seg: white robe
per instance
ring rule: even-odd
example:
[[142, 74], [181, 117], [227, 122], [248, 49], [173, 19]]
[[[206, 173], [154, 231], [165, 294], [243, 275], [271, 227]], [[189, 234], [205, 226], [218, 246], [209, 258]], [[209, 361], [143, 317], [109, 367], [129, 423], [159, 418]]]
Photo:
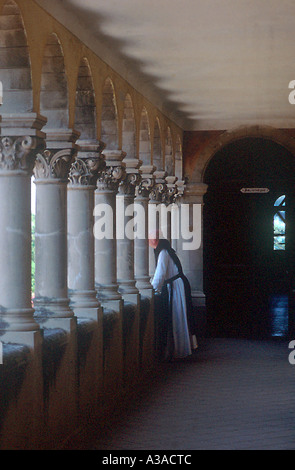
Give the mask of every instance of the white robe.
[[[174, 357], [177, 358], [185, 357], [192, 354], [191, 343], [191, 339], [188, 327], [186, 303], [185, 290], [183, 280], [179, 278], [173, 281], [172, 317], [173, 334], [174, 344]], [[161, 289], [165, 281], [178, 274], [178, 269], [167, 250], [163, 249], [159, 255], [156, 270], [152, 282], [153, 287], [156, 291], [161, 292]], [[169, 284], [167, 289], [170, 289]]]

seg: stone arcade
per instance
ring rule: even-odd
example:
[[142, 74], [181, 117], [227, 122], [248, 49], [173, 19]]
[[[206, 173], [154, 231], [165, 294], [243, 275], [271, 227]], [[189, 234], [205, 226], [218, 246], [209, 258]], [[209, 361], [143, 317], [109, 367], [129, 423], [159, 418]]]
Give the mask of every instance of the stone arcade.
[[[239, 312], [252, 310], [249, 292], [254, 292], [262, 310], [262, 295], [275, 285], [294, 292], [295, 238], [295, 158], [294, 108], [288, 100], [292, 69], [293, 26], [294, 8], [291, 1], [248, 2], [216, 1], [211, 9], [205, 0], [187, 0], [185, 8], [176, 9], [166, 0], [151, 9], [150, 2], [138, 0], [144, 13], [149, 9], [151, 27], [160, 29], [162, 41], [157, 51], [145, 43], [147, 24], [133, 21], [133, 0], [124, 1], [124, 14], [112, 24], [114, 35], [108, 38], [99, 31], [101, 24], [110, 25], [103, 12], [92, 15], [98, 26], [94, 33], [82, 28], [82, 15], [70, 26], [71, 15], [67, 7], [76, 3], [76, 9], [96, 4], [95, 8], [111, 8], [112, 0], [107, 2], [38, 0], [0, 0], [0, 427], [0, 449], [60, 449], [83, 429], [110, 413], [133, 386], [154, 367], [154, 294], [150, 281], [154, 271], [154, 254], [148, 244], [148, 230], [156, 228], [166, 233], [181, 260], [184, 272], [190, 280], [200, 333], [216, 335], [245, 335], [245, 324], [260, 334], [263, 314], [244, 317]], [[275, 204], [284, 195], [288, 232], [274, 234], [273, 220], [283, 209]], [[32, 251], [31, 208], [32, 186], [36, 192], [35, 247]], [[130, 40], [143, 55], [143, 61], [125, 56]], [[198, 40], [182, 45], [187, 32], [197, 34]], [[258, 227], [258, 220], [266, 220], [267, 229], [262, 237]], [[151, 67], [142, 81], [142, 74], [134, 73], [145, 66]], [[32, 258], [35, 264], [34, 291], [31, 286]], [[189, 118], [191, 107], [195, 107], [195, 128]], [[176, 37], [185, 18], [189, 26]], [[173, 98], [177, 82], [184, 90]], [[262, 21], [252, 22], [259, 7]], [[100, 236], [103, 230], [110, 230], [114, 236]], [[168, 44], [170, 48], [163, 64], [161, 60]], [[159, 41], [153, 28], [149, 39]], [[274, 237], [279, 240], [279, 250], [274, 250]], [[152, 82], [153, 70], [162, 72]], [[130, 237], [138, 229], [144, 236]], [[131, 27], [126, 39], [125, 22]], [[189, 102], [182, 102], [182, 96], [189, 96]]]
[[[153, 293], [150, 281], [148, 234], [148, 214], [150, 205], [156, 204], [164, 209], [172, 202], [177, 205], [184, 201], [185, 186], [182, 163], [182, 131], [95, 55], [74, 36], [31, 0], [0, 0], [1, 58], [0, 62], [1, 94], [0, 185], [0, 263], [5, 269], [0, 284], [0, 329], [4, 363], [1, 367], [1, 413], [0, 448], [38, 449], [55, 448], [91, 419], [102, 415], [135, 380], [153, 366]], [[107, 238], [94, 237], [94, 227], [98, 217], [93, 209], [101, 204], [111, 208], [111, 226], [122, 236]], [[36, 191], [35, 248], [35, 290], [33, 300], [31, 294], [31, 182], [32, 176]], [[146, 236], [135, 240], [125, 235], [124, 226], [133, 224], [135, 212], [129, 209], [138, 204], [143, 210]], [[170, 236], [173, 210], [168, 224]]]

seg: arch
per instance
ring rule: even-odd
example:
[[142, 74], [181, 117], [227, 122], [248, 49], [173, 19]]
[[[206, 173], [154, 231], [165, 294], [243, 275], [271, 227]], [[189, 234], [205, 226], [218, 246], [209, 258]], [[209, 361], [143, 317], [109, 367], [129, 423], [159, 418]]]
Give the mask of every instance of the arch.
[[78, 71], [76, 95], [75, 116], [75, 127], [80, 133], [80, 140], [92, 140], [96, 139], [96, 111], [95, 96], [92, 76], [88, 61], [86, 58], [82, 58], [79, 67]]
[[40, 106], [41, 114], [44, 114], [48, 119], [46, 128], [67, 128], [69, 119], [68, 112], [68, 93], [67, 80], [65, 70], [64, 57], [60, 41], [55, 33], [51, 33], [48, 37], [44, 51], [42, 68], [40, 98]]
[[21, 13], [17, 4], [12, 0], [7, 0], [3, 6], [0, 16], [0, 73], [3, 89], [3, 104], [1, 108], [1, 113], [20, 113], [31, 112], [33, 108], [33, 100], [31, 70], [31, 65], [26, 33]]
[[124, 101], [124, 105], [122, 125], [122, 148], [127, 155], [127, 158], [136, 158], [136, 132], [135, 123], [134, 110], [132, 101], [131, 96], [127, 93]]
[[181, 140], [179, 135], [178, 135], [176, 140], [175, 157], [175, 176], [179, 179], [177, 180], [182, 180], [183, 176], [183, 164], [182, 145]]
[[150, 165], [151, 163], [151, 151], [150, 130], [147, 110], [144, 106], [141, 113], [140, 125], [139, 140], [139, 158], [143, 163], [143, 165]]
[[163, 165], [162, 143], [161, 138], [161, 130], [159, 120], [157, 117], [154, 124], [153, 143], [153, 164], [156, 168], [159, 171], [164, 170]]
[[248, 137], [259, 137], [271, 140], [281, 145], [295, 155], [295, 141], [293, 137], [285, 131], [279, 130], [270, 126], [253, 126], [247, 127], [239, 128], [224, 132], [217, 137], [213, 139], [198, 158], [190, 181], [197, 182], [204, 182], [205, 171], [210, 161], [218, 151], [229, 143]]
[[173, 153], [173, 149], [171, 133], [170, 127], [168, 125], [167, 129], [165, 143], [165, 170], [169, 176], [175, 175], [174, 174], [174, 170]]
[[[289, 289], [293, 274], [288, 266], [294, 266], [295, 240], [294, 210], [295, 204], [294, 190], [295, 158], [294, 144], [287, 133], [268, 128], [254, 129], [245, 133], [236, 132], [233, 136], [223, 136], [228, 139], [207, 162], [204, 182], [208, 184], [208, 190], [204, 197], [203, 227], [204, 265], [204, 284], [207, 300], [208, 327], [217, 334], [242, 335], [269, 335], [271, 322], [269, 306], [270, 296], [286, 293]], [[286, 195], [286, 218], [284, 203], [282, 195]], [[219, 298], [223, 299], [222, 305], [217, 302]]]
[[116, 150], [118, 149], [118, 127], [117, 110], [115, 94], [114, 87], [112, 80], [108, 77], [105, 81], [103, 85], [102, 96], [102, 103], [101, 126], [101, 139], [104, 143], [107, 149]]

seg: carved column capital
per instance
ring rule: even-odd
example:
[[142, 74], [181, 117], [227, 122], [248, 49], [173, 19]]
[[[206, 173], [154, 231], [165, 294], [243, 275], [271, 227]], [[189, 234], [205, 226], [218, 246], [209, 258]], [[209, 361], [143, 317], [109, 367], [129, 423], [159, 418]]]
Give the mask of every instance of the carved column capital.
[[125, 164], [123, 160], [126, 154], [122, 151], [108, 150], [104, 150], [102, 154], [105, 158], [105, 168], [99, 174], [97, 180], [97, 189], [102, 191], [105, 190], [110, 190], [116, 192], [118, 191], [118, 187], [122, 179], [126, 177]]
[[67, 182], [71, 166], [78, 149], [77, 145], [75, 145], [75, 141], [78, 136], [78, 133], [72, 130], [67, 129], [65, 130], [51, 130], [47, 132], [47, 142], [46, 149], [41, 153], [37, 153], [36, 161], [34, 169], [34, 173], [36, 180], [44, 179], [49, 180], [59, 180]]
[[154, 187], [155, 181], [153, 174], [156, 168], [153, 166], [147, 166], [145, 165], [140, 167], [141, 173], [141, 180], [139, 184], [136, 189], [136, 195], [144, 198], [148, 198], [153, 187]]
[[176, 184], [177, 188], [177, 194], [176, 198], [178, 199], [183, 196], [185, 190], [186, 184], [185, 180], [177, 180]]
[[191, 183], [186, 184], [185, 189], [183, 196], [187, 199], [188, 198], [203, 198], [207, 191], [208, 185], [204, 183], [200, 182], [196, 182], [196, 183], [193, 182]]
[[157, 171], [153, 173], [155, 178], [155, 183], [150, 193], [150, 198], [151, 202], [164, 203], [166, 199], [167, 189], [167, 184], [165, 180], [166, 172], [162, 171]]
[[8, 171], [19, 170], [24, 172], [31, 176], [32, 174], [36, 155], [38, 151], [45, 147], [44, 141], [37, 137], [26, 136], [18, 137], [5, 136], [0, 139], [0, 170], [6, 170]]
[[106, 164], [103, 156], [101, 152], [105, 145], [101, 142], [98, 142], [95, 144], [84, 143], [78, 142], [80, 147], [76, 158], [72, 164], [70, 169], [69, 178], [70, 186], [95, 186], [100, 173], [106, 168]]
[[36, 154], [45, 148], [45, 134], [40, 130], [46, 122], [46, 118], [34, 113], [28, 113], [21, 115], [2, 115], [0, 145], [0, 171], [19, 171], [31, 176], [33, 170]]
[[67, 180], [71, 164], [73, 160], [73, 153], [71, 149], [63, 149], [57, 152], [47, 149], [42, 152], [37, 154], [36, 162], [34, 170], [34, 174], [36, 179], [56, 179]]
[[167, 191], [164, 196], [165, 202], [168, 205], [175, 203], [176, 199], [177, 199], [178, 189], [177, 184], [176, 186], [177, 177], [173, 176], [168, 176], [166, 177], [167, 187]]
[[122, 179], [119, 186], [119, 193], [123, 195], [135, 197], [135, 190], [141, 180], [141, 177], [139, 168], [142, 162], [137, 159], [124, 159], [125, 167], [125, 178]]

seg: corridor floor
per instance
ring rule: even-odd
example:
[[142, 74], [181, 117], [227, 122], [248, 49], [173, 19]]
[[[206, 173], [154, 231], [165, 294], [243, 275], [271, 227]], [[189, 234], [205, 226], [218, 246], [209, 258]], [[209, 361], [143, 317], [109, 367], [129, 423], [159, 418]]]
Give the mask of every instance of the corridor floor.
[[288, 342], [278, 341], [260, 341], [240, 339], [203, 339], [193, 356], [184, 360], [161, 365], [154, 373], [143, 381], [139, 389], [130, 398], [121, 415], [107, 423], [93, 435], [90, 443], [84, 445], [83, 449], [98, 450], [249, 450], [259, 449], [264, 450], [295, 449], [295, 365], [290, 364], [288, 358], [291, 351], [288, 347]]

